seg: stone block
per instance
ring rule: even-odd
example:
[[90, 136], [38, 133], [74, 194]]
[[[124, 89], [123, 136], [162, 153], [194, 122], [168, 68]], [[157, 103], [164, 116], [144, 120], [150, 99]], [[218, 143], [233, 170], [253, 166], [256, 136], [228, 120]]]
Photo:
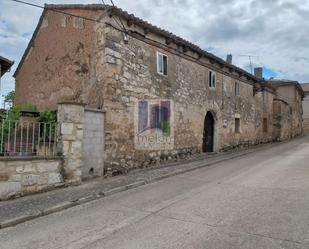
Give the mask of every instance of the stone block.
[[63, 141], [62, 144], [62, 151], [65, 156], [69, 151], [70, 149], [70, 146], [71, 142], [67, 141]]
[[71, 153], [76, 155], [80, 155], [81, 157], [82, 149], [82, 142], [80, 141], [73, 141], [71, 145]]
[[22, 188], [21, 183], [17, 182], [0, 182], [0, 199], [5, 199], [20, 193]]
[[45, 161], [38, 163], [37, 168], [39, 173], [40, 172], [49, 172], [58, 171], [59, 169], [59, 162], [52, 162]]
[[62, 140], [65, 141], [74, 141], [78, 138], [76, 138], [76, 134], [71, 134], [73, 135], [62, 135]]
[[10, 177], [8, 173], [0, 173], [0, 181], [8, 181], [9, 177]]
[[63, 103], [65, 104], [60, 104], [58, 107], [58, 121], [61, 123], [83, 123], [84, 121], [84, 107], [82, 104], [78, 103], [74, 104], [76, 103], [69, 104]]
[[12, 176], [11, 174], [8, 181], [13, 182], [20, 182], [21, 180], [21, 176], [23, 175], [19, 174], [13, 174]]
[[38, 184], [39, 185], [46, 184], [47, 182], [47, 178], [46, 176], [31, 174], [27, 174], [29, 175], [24, 175], [22, 178], [22, 185], [25, 186], [30, 186]]
[[116, 64], [116, 58], [112, 57], [113, 56], [106, 55], [105, 58], [106, 63], [112, 64]]
[[61, 134], [66, 135], [72, 135], [74, 132], [74, 124], [72, 123], [62, 123], [61, 126]]
[[61, 183], [63, 182], [63, 178], [61, 174], [59, 173], [51, 173], [49, 174], [48, 175], [48, 184], [52, 184]]
[[66, 167], [64, 168], [67, 170], [76, 170], [80, 169], [82, 165], [82, 161], [80, 160], [76, 160], [70, 159], [72, 160], [68, 160], [65, 164]]
[[81, 140], [83, 137], [83, 130], [77, 130], [76, 133], [76, 139]]
[[131, 74], [129, 72], [125, 71], [123, 74], [123, 77], [127, 79], [130, 79], [131, 78]]
[[19, 166], [17, 167], [16, 168], [16, 172], [18, 173], [22, 173], [24, 168], [23, 166]]
[[24, 166], [23, 173], [32, 173], [36, 172], [36, 168], [34, 164], [27, 164]]
[[118, 52], [113, 50], [113, 49], [106, 47], [105, 50], [105, 54], [108, 55], [109, 55], [118, 59], [121, 58], [121, 54]]

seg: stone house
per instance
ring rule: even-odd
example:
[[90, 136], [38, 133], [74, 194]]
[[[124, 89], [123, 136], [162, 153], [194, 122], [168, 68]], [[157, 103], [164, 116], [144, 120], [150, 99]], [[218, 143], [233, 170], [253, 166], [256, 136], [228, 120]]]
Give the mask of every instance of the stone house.
[[304, 133], [309, 134], [309, 83], [303, 83], [305, 84], [301, 84], [303, 90], [305, 94], [305, 97], [303, 101], [303, 127]]
[[[237, 147], [272, 141], [277, 139], [276, 124], [275, 102], [278, 98], [275, 88], [263, 80], [261, 70], [256, 70], [255, 76], [233, 65], [230, 57], [225, 61], [185, 40], [150, 24], [118, 8], [105, 5], [46, 5], [34, 34], [15, 73], [16, 83], [15, 103], [23, 105], [34, 103], [40, 109], [56, 109], [58, 102], [67, 100], [85, 103], [89, 107], [105, 110], [105, 159], [107, 163], [127, 169], [143, 166], [196, 153], [227, 150]], [[139, 140], [140, 129], [149, 127], [170, 135], [169, 146], [155, 147], [151, 141], [142, 149], [135, 145]], [[301, 130], [301, 124], [295, 123], [295, 127]]]
[[[301, 86], [298, 81], [282, 80], [278, 80], [272, 79], [268, 81], [276, 90], [274, 106], [277, 108], [276, 113], [276, 120], [277, 124], [275, 127], [277, 128], [277, 132], [276, 136], [282, 140], [297, 136], [303, 133], [303, 128], [302, 124], [303, 120], [303, 105], [302, 101], [305, 96], [304, 92]], [[282, 134], [280, 136], [278, 134]]]

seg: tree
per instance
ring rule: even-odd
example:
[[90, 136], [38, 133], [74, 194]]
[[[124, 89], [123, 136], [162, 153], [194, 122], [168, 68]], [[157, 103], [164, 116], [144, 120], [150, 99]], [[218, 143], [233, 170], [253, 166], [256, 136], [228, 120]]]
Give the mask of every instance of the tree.
[[6, 106], [11, 107], [12, 107], [14, 99], [15, 93], [15, 91], [10, 91], [12, 92], [6, 93], [8, 94], [4, 96], [4, 108], [6, 108]]

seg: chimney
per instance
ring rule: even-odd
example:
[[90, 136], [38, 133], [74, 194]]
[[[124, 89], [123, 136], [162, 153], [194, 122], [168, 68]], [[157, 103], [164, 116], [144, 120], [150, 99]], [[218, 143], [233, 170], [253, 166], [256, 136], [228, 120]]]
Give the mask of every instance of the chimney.
[[227, 63], [232, 64], [232, 54], [228, 54], [226, 60]]
[[254, 68], [254, 76], [256, 76], [258, 78], [262, 79], [263, 77], [263, 68], [261, 67], [256, 67], [258, 68]]

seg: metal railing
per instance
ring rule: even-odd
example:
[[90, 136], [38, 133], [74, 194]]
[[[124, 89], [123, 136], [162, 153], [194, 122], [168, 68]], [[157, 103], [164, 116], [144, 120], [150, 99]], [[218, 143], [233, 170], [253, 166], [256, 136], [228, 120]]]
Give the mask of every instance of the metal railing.
[[27, 122], [21, 121], [3, 120], [3, 118], [0, 122], [0, 156], [53, 156], [57, 155], [57, 147], [58, 127], [58, 123]]

